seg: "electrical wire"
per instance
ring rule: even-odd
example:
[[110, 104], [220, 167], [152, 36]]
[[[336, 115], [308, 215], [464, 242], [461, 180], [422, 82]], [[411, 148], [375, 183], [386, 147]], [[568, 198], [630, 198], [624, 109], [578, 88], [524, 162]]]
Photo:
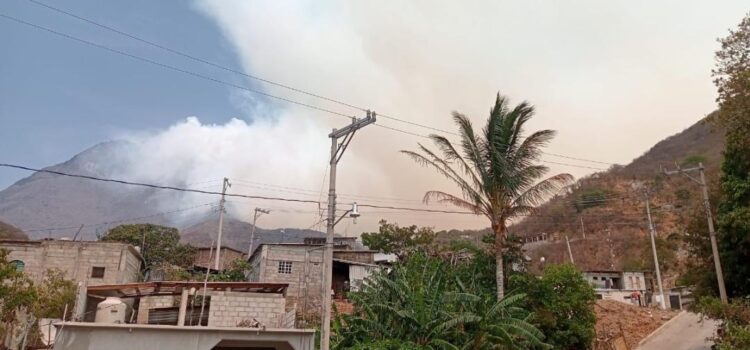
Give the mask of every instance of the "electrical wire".
[[[212, 205], [216, 205], [216, 203], [207, 203], [185, 208], [181, 208], [169, 211], [161, 212], [149, 215], [108, 221], [97, 223], [82, 224], [89, 228], [102, 226], [120, 223], [125, 222], [145, 219], [160, 216], [176, 213], [182, 212]], [[34, 228], [36, 229], [20, 229], [25, 232], [56, 231], [73, 229], [77, 229], [81, 226], [79, 224], [78, 226], [62, 227]]]
[[15, 17], [0, 13], [0, 17], [25, 25], [29, 26], [75, 41], [91, 46], [147, 63], [167, 69], [196, 77], [202, 79], [246, 91], [266, 97], [278, 100], [338, 116], [344, 117], [348, 119], [353, 117], [349, 115], [306, 103], [275, 95], [222, 80], [198, 73], [143, 57], [132, 54], [70, 35], [39, 25], [25, 21]]
[[[361, 106], [357, 106], [340, 100], [328, 97], [254, 75], [248, 74], [186, 53], [123, 31], [90, 19], [36, 0], [27, 0], [30, 2], [110, 31], [171, 53], [217, 68], [249, 78], [268, 84], [351, 108], [364, 112], [369, 110]], [[3, 17], [77, 41], [123, 55], [191, 75], [272, 98], [333, 114], [350, 118], [348, 115], [319, 107], [252, 89], [206, 76], [130, 54], [66, 34], [38, 25], [9, 16], [0, 14]], [[455, 136], [460, 136], [460, 134], [446, 130], [422, 124], [380, 113], [378, 115], [387, 119]], [[609, 165], [615, 165], [611, 163], [548, 152], [541, 152], [547, 155], [580, 161]], [[374, 124], [379, 127], [417, 137], [430, 137], [376, 123]], [[576, 166], [596, 170], [607, 170], [600, 168], [581, 166], [549, 161], [547, 163], [569, 166]]]

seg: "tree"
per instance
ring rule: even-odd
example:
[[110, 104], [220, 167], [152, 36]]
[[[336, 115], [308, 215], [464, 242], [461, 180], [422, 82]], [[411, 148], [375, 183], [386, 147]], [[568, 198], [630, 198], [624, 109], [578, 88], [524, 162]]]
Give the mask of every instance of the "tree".
[[131, 244], [131, 245], [141, 247], [141, 253], [145, 261], [145, 269], [150, 269], [163, 263], [167, 263], [181, 267], [186, 267], [192, 264], [196, 253], [195, 248], [187, 244], [181, 244], [178, 230], [174, 228], [151, 224], [128, 224], [118, 226], [108, 231], [101, 239], [103, 241], [116, 241]]
[[399, 259], [403, 259], [408, 253], [420, 248], [424, 248], [431, 244], [435, 238], [435, 234], [431, 228], [425, 227], [419, 228], [415, 225], [405, 227], [401, 227], [393, 223], [389, 223], [385, 220], [380, 220], [379, 232], [362, 233], [362, 240], [364, 245], [373, 250], [380, 251], [387, 254], [395, 254]]
[[550, 194], [572, 181], [572, 176], [568, 174], [559, 174], [542, 180], [549, 168], [536, 164], [541, 154], [541, 148], [553, 138], [555, 132], [551, 130], [537, 131], [524, 138], [524, 126], [534, 114], [534, 107], [525, 101], [511, 108], [508, 99], [498, 94], [482, 133], [477, 135], [469, 118], [457, 112], [453, 112], [453, 118], [458, 127], [461, 140], [457, 147], [446, 137], [434, 134], [429, 136], [442, 153], [442, 157], [421, 144], [418, 151], [401, 151], [420, 164], [431, 167], [458, 186], [462, 195], [455, 195], [440, 191], [428, 191], [423, 198], [425, 202], [436, 201], [450, 204], [488, 218], [495, 238], [496, 284], [497, 301], [504, 298], [504, 287], [503, 250], [509, 220], [528, 213]]
[[478, 293], [474, 282], [463, 283], [456, 270], [441, 260], [421, 252], [411, 255], [409, 259], [397, 263], [392, 272], [382, 271], [373, 275], [359, 292], [350, 293], [350, 297], [354, 305], [354, 315], [338, 317], [335, 326], [334, 349], [527, 349], [534, 346], [545, 347], [542, 333], [528, 322], [529, 312], [517, 306], [524, 300], [525, 295], [513, 295], [496, 302], [494, 293]]
[[77, 286], [73, 281], [66, 279], [63, 272], [58, 269], [50, 269], [45, 274], [43, 281], [37, 288], [37, 298], [35, 310], [36, 316], [40, 318], [63, 318], [66, 306], [68, 310], [68, 318], [72, 313], [77, 293]]
[[715, 53], [717, 64], [713, 72], [718, 90], [719, 113], [718, 120], [725, 126], [727, 131], [721, 180], [722, 201], [719, 205], [717, 220], [721, 261], [724, 269], [727, 291], [730, 296], [742, 296], [750, 294], [750, 267], [747, 263], [750, 258], [750, 136], [750, 61], [750, 13], [740, 23], [737, 29], [731, 31], [727, 37], [720, 39], [721, 49]]
[[527, 305], [535, 316], [534, 321], [546, 336], [546, 342], [552, 345], [556, 349], [587, 349], [593, 340], [595, 335], [594, 327], [596, 322], [596, 318], [593, 308], [596, 297], [593, 289], [578, 270], [570, 263], [560, 265], [548, 265], [540, 278], [528, 274], [518, 275], [511, 279], [510, 286], [514, 289], [524, 291], [528, 294]]
[[18, 307], [34, 305], [33, 304], [37, 298], [37, 292], [34, 287], [32, 281], [7, 260], [8, 251], [0, 248], [0, 315], [1, 321], [7, 324], [13, 321], [15, 311]]
[[209, 280], [213, 281], [234, 282], [239, 282], [247, 280], [246, 276], [251, 272], [252, 268], [247, 260], [243, 259], [237, 259], [232, 261], [226, 269], [216, 274], [209, 275]]

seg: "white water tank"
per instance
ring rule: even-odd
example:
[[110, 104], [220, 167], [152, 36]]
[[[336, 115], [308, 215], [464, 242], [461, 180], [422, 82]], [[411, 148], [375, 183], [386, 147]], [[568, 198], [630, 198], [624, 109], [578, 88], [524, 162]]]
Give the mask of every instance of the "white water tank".
[[100, 302], [97, 307], [95, 318], [95, 323], [125, 323], [126, 317], [127, 305], [119, 297], [107, 297], [104, 301]]

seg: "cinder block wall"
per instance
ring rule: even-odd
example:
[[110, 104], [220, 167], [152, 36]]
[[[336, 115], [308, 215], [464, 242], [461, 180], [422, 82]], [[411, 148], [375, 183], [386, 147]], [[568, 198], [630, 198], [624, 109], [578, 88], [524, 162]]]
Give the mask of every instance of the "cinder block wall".
[[137, 320], [136, 322], [139, 324], [148, 324], [149, 309], [171, 307], [175, 306], [177, 302], [175, 296], [148, 296], [140, 298], [140, 301], [138, 309]]
[[211, 292], [210, 308], [208, 325], [214, 327], [236, 327], [241, 321], [255, 319], [264, 325], [269, 328], [280, 328], [285, 314], [286, 300], [282, 294], [256, 293], [221, 291]]
[[[139, 281], [141, 260], [130, 250], [127, 244], [112, 242], [84, 242], [62, 241], [42, 241], [40, 242], [10, 243], [0, 243], [0, 247], [9, 251], [8, 260], [19, 260], [25, 262], [24, 272], [36, 282], [41, 282], [47, 269], [58, 269], [64, 272], [66, 277], [77, 282], [87, 281], [88, 285], [120, 284]], [[104, 278], [92, 278], [91, 274], [93, 266], [105, 268]]]

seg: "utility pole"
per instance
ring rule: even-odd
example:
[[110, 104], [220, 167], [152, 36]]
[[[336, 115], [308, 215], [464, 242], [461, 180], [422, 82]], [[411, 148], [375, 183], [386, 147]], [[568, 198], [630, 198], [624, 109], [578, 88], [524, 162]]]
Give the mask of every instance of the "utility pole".
[[[686, 176], [687, 178], [701, 186], [703, 195], [703, 205], [706, 212], [712, 251], [715, 269], [720, 295], [721, 301], [726, 304], [728, 300], [718, 248], [718, 247], [711, 209], [706, 180], [705, 181], [704, 167], [701, 161], [697, 167], [685, 169], [682, 169], [678, 166], [676, 171], [670, 171], [664, 170], [665, 175], [670, 175], [680, 173]], [[700, 176], [698, 180], [688, 174], [687, 172], [698, 171]]]
[[222, 241], [223, 222], [225, 209], [225, 195], [227, 190], [231, 185], [228, 178], [225, 177], [223, 180], [222, 193], [219, 206], [219, 223], [217, 239], [217, 244], [215, 262], [215, 268], [218, 272], [220, 269], [220, 260]]
[[575, 265], [575, 264], [571, 248], [567, 234], [565, 237], [566, 241], [566, 243], [570, 259], [571, 263]]
[[330, 344], [331, 293], [332, 280], [334, 229], [336, 222], [336, 194], [335, 190], [336, 182], [336, 169], [339, 161], [357, 130], [375, 122], [377, 113], [367, 110], [367, 117], [362, 119], [352, 118], [352, 123], [340, 129], [335, 129], [328, 135], [331, 140], [331, 153], [329, 163], [330, 164], [327, 225], [326, 240], [323, 262], [324, 275], [322, 293], [322, 305], [320, 350], [330, 350]]
[[663, 286], [660, 272], [660, 268], [655, 241], [655, 231], [654, 226], [652, 220], [650, 209], [650, 204], [648, 195], [647, 193], [645, 199], [646, 203], [647, 215], [649, 224], [650, 238], [652, 249], [659, 292], [661, 296], [660, 306], [663, 310], [666, 309], [665, 300], [665, 296], [663, 290]]
[[270, 210], [255, 207], [254, 212], [252, 228], [250, 238], [250, 243], [249, 245], [247, 257], [249, 258], [253, 251], [254, 241], [254, 237], [256, 229], [256, 225], [257, 219], [260, 215], [265, 214], [269, 214]]
[[583, 219], [581, 215], [580, 219], [581, 225], [582, 236], [585, 240], [586, 236], [585, 233], [585, 229]]
[[613, 242], [611, 238], [611, 232], [610, 228], [607, 228], [606, 233], [607, 231], [607, 239], [609, 244], [610, 254], [610, 270], [614, 270], [614, 264], [615, 258]]

